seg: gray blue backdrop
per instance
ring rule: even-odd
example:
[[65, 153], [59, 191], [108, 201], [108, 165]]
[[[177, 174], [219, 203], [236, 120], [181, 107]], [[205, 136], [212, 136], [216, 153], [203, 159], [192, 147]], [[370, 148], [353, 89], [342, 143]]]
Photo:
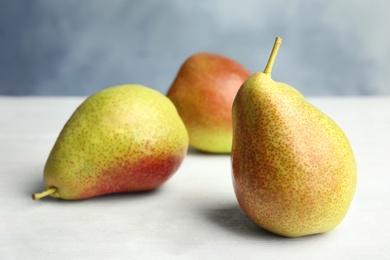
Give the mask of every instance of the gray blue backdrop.
[[252, 71], [263, 70], [275, 37], [279, 35], [284, 39], [275, 64], [273, 74], [274, 79], [285, 82], [297, 88], [305, 95], [390, 95], [390, 0], [342, 0], [322, 1], [300, 0], [281, 1], [269, 0], [242, 0], [238, 1], [206, 0], [191, 1], [175, 0], [0, 0], [0, 95], [89, 95], [101, 89], [114, 85], [126, 83], [136, 83], [145, 85], [166, 93], [182, 62], [191, 54], [204, 51], [220, 53], [237, 60]]

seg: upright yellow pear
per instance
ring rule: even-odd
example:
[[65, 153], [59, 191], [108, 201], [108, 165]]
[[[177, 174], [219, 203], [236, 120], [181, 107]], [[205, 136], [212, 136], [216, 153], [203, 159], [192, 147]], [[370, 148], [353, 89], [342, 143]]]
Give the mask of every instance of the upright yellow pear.
[[269, 60], [264, 72], [257, 72], [243, 83], [234, 100], [232, 112], [233, 125], [232, 166], [232, 176], [235, 193], [240, 206], [250, 219], [263, 228], [280, 235], [288, 237], [293, 237], [326, 232], [334, 228], [342, 221], [348, 210], [355, 192], [357, 181], [357, 171], [355, 159], [349, 141], [338, 125], [330, 118], [310, 103], [294, 88], [284, 83], [274, 81], [271, 77], [271, 73], [275, 57], [281, 43], [282, 39], [277, 37]]

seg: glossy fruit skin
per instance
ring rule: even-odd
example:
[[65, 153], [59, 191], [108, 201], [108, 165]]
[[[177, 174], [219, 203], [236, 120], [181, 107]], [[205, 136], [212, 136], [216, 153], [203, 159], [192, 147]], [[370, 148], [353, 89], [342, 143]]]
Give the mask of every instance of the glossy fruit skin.
[[67, 122], [60, 134], [49, 156], [44, 169], [44, 180], [47, 188], [56, 187], [57, 191], [51, 196], [68, 200], [83, 199], [111, 193], [143, 191], [156, 189], [169, 179], [177, 170], [181, 164], [186, 154], [188, 146], [188, 133], [172, 102], [162, 94], [149, 88], [139, 85], [121, 85], [102, 90], [88, 98], [80, 105]]
[[326, 232], [333, 229], [342, 221], [348, 210], [354, 195], [357, 183], [357, 170], [355, 158], [348, 139], [334, 121], [305, 100], [303, 96], [295, 89], [283, 83], [273, 81], [269, 75], [258, 72], [246, 81], [238, 92], [233, 105], [233, 122], [232, 175], [234, 190], [239, 203], [244, 212], [258, 225], [274, 233], [288, 237], [295, 237]]
[[240, 86], [251, 74], [244, 66], [231, 59], [221, 55], [210, 53], [198, 53], [189, 57], [182, 65], [174, 81], [171, 86], [167, 95], [175, 105], [188, 130], [190, 142], [190, 146], [205, 152], [216, 153], [230, 153], [232, 141], [232, 126], [231, 111], [234, 98]]

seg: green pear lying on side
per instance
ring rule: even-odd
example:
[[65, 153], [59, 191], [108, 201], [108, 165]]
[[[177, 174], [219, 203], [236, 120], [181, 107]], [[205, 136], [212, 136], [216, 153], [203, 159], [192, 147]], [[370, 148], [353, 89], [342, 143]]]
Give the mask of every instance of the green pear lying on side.
[[64, 126], [47, 160], [44, 170], [44, 180], [47, 190], [33, 195], [34, 200], [48, 195], [66, 200], [84, 199], [110, 193], [145, 191], [158, 188], [176, 172], [185, 157], [188, 147], [188, 133], [175, 107], [169, 99], [159, 92], [140, 85], [121, 85], [102, 90], [86, 99], [76, 110]]

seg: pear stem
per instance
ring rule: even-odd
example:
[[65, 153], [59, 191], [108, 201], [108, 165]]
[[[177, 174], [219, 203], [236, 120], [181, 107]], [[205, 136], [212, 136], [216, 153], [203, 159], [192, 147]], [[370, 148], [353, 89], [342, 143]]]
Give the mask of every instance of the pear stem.
[[282, 38], [280, 37], [276, 37], [273, 48], [271, 53], [267, 64], [264, 70], [264, 74], [271, 76], [273, 65], [277, 54], [280, 46], [282, 42]]
[[40, 193], [36, 193], [32, 195], [33, 200], [38, 200], [44, 197], [54, 193], [57, 191], [57, 188], [53, 187], [50, 188]]

